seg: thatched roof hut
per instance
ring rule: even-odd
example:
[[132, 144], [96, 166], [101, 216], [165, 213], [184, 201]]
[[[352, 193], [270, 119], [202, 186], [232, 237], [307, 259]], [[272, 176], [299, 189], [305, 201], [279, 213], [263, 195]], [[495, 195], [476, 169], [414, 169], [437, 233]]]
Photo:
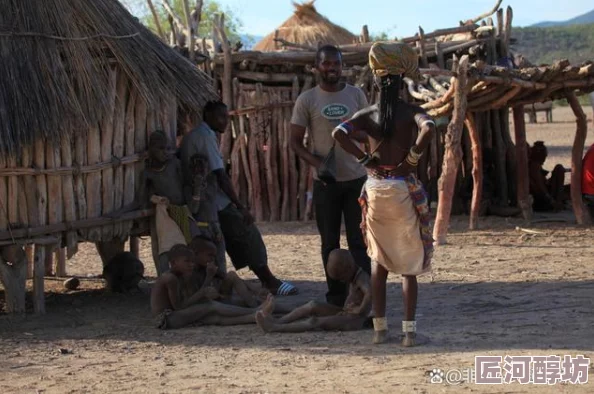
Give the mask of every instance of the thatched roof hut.
[[[293, 2], [295, 9], [294, 14], [281, 25], [277, 28], [278, 32], [277, 38], [282, 39], [288, 42], [305, 46], [313, 47], [317, 47], [319, 43], [336, 45], [349, 44], [353, 43], [357, 38], [354, 34], [330, 21], [325, 17], [318, 13], [314, 5], [314, 1], [304, 3], [300, 4]], [[253, 51], [273, 51], [281, 47], [275, 41], [275, 31], [266, 36], [254, 46]]]
[[0, 27], [0, 48], [2, 55], [0, 66], [0, 130], [0, 155], [15, 151], [24, 144], [30, 144], [37, 136], [55, 140], [67, 133], [82, 129], [100, 121], [109, 103], [109, 68], [116, 66], [125, 74], [129, 82], [150, 107], [157, 104], [161, 98], [175, 96], [181, 105], [190, 109], [198, 109], [211, 97], [215, 95], [209, 78], [172, 50], [141, 24], [116, 0], [75, 1], [71, 0], [0, 0]]
[[[200, 114], [205, 102], [217, 98], [212, 79], [146, 29], [117, 0], [0, 0], [0, 184], [0, 278], [4, 284], [9, 311], [24, 310], [24, 263], [22, 254], [14, 253], [15, 245], [35, 244], [35, 279], [35, 309], [43, 308], [44, 257], [57, 248], [67, 246], [68, 255], [74, 254], [80, 241], [102, 242], [119, 245], [114, 252], [121, 250], [127, 237], [147, 230], [147, 221], [138, 219], [152, 215], [150, 210], [130, 212], [116, 219], [104, 216], [133, 202], [147, 147], [148, 136], [157, 129], [165, 130], [173, 145], [177, 131], [178, 114]], [[64, 261], [55, 268], [58, 275], [64, 275]]]

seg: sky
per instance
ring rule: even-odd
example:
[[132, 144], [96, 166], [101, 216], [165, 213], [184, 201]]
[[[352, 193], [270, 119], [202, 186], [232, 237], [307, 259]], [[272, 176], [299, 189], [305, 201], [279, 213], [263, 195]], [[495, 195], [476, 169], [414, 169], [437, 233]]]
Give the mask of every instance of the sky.
[[[316, 0], [314, 4], [319, 12], [333, 22], [346, 28], [355, 34], [359, 34], [363, 25], [367, 24], [371, 34], [385, 32], [390, 36], [402, 37], [412, 35], [418, 31], [419, 24], [427, 32], [442, 28], [457, 26], [459, 21], [470, 19], [487, 11], [495, 5], [496, 0], [411, 0], [407, 1], [397, 0]], [[242, 20], [244, 27], [242, 33], [261, 36], [270, 33], [293, 13], [292, 0], [216, 0], [222, 5], [232, 10]], [[514, 13], [513, 26], [524, 26], [547, 20], [555, 21], [569, 19], [592, 10], [594, 6], [593, 0], [521, 0], [505, 1], [501, 4], [504, 9], [511, 5]]]

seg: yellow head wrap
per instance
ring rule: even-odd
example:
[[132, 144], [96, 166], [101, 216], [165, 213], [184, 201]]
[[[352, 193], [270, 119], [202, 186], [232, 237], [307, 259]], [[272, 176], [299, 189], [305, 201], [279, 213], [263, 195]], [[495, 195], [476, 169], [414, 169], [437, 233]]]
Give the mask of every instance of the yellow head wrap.
[[369, 65], [375, 76], [383, 77], [387, 75], [403, 75], [416, 81], [420, 80], [420, 75], [418, 65], [418, 56], [415, 50], [403, 42], [395, 42], [391, 43], [381, 42], [377, 42], [372, 45], [369, 54]]

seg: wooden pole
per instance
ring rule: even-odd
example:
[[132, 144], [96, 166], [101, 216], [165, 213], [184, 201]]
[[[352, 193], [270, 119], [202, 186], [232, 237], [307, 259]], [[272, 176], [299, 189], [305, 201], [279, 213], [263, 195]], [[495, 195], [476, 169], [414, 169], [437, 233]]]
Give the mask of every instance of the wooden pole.
[[472, 164], [473, 190], [469, 223], [469, 229], [472, 230], [478, 229], [478, 221], [481, 202], [482, 198], [483, 180], [483, 159], [480, 135], [474, 113], [467, 113], [465, 124], [468, 130], [471, 142], [472, 156]]
[[137, 258], [139, 258], [140, 254], [140, 238], [136, 236], [130, 236], [129, 243], [129, 248], [131, 253]]
[[515, 134], [517, 177], [517, 195], [518, 205], [522, 211], [523, 216], [525, 220], [530, 220], [532, 216], [532, 199], [529, 193], [529, 180], [528, 157], [528, 152], [526, 138], [524, 111], [524, 106], [515, 106], [513, 110], [514, 128]]
[[566, 94], [567, 100], [571, 107], [573, 112], [576, 117], [576, 132], [572, 149], [571, 168], [571, 187], [570, 185], [572, 205], [578, 224], [582, 225], [587, 224], [591, 224], [593, 218], [591, 218], [588, 210], [583, 203], [582, 194], [582, 158], [585, 142], [587, 135], [587, 117], [573, 91], [567, 89]]
[[[8, 313], [25, 313], [26, 278], [27, 272], [26, 261], [26, 257], [25, 253], [19, 253], [19, 247], [14, 244], [0, 250], [0, 280], [4, 287], [4, 297], [6, 305], [6, 309]], [[43, 276], [43, 265], [40, 272]], [[8, 262], [12, 263], [9, 266]]]
[[360, 39], [361, 42], [364, 43], [369, 42], [370, 40], [369, 32], [368, 27], [367, 25], [363, 25], [361, 34]]
[[[104, 109], [104, 117], [101, 123], [101, 132], [100, 137], [101, 141], [100, 152], [102, 161], [108, 161], [112, 160], [112, 151], [114, 143], [115, 115], [116, 109], [117, 91], [118, 73], [115, 68], [110, 68], [109, 75], [109, 89], [108, 104]], [[112, 167], [104, 170], [101, 177], [102, 183], [101, 192], [102, 190], [102, 211], [100, 211], [98, 216], [102, 213], [108, 213], [114, 211], [114, 171]], [[101, 238], [106, 239], [111, 239], [113, 235], [113, 228], [109, 227], [102, 228], [102, 234]]]
[[153, 3], [152, 0], [146, 0], [149, 8], [153, 17], [158, 34], [158, 35], [163, 41], [167, 41], [159, 20], [159, 17], [157, 13]]
[[34, 275], [34, 245], [29, 244], [24, 247], [26, 256], [27, 270], [27, 279], [32, 279]]
[[[225, 31], [224, 13], [221, 14], [215, 17], [214, 22], [215, 29], [219, 37], [224, 56], [224, 60], [223, 67], [224, 67], [222, 85], [222, 97], [223, 101], [227, 106], [229, 110], [233, 110], [232, 84], [233, 74], [233, 67], [231, 50]], [[232, 142], [232, 137], [231, 133], [227, 132], [222, 135], [220, 148], [224, 163], [227, 163], [230, 155]]]
[[186, 29], [189, 35], [188, 39], [189, 59], [194, 64], [195, 56], [195, 40], [192, 27], [191, 16], [188, 0], [183, 0], [183, 5], [186, 25]]
[[468, 82], [467, 73], [469, 58], [465, 54], [460, 60], [459, 65], [454, 64], [458, 76], [455, 80], [454, 107], [454, 112], [447, 131], [445, 142], [445, 151], [443, 163], [442, 174], [438, 183], [438, 205], [433, 235], [436, 245], [441, 245], [446, 243], [446, 237], [450, 219], [453, 196], [458, 168], [461, 160], [461, 139], [467, 104], [466, 88]]
[[425, 36], [424, 31], [420, 25], [419, 27], [419, 39], [416, 44], [419, 49], [420, 59], [420, 66], [424, 68], [428, 66], [428, 62], [427, 55], [425, 47]]
[[56, 254], [56, 276], [59, 277], [64, 277], [67, 275], [66, 268], [66, 248], [61, 247], [57, 249]]
[[46, 250], [47, 246], [41, 245], [35, 245], [33, 290], [33, 295], [34, 313], [41, 314], [45, 313], [44, 283], [44, 263], [47, 259], [47, 255], [52, 255], [51, 250], [52, 249]]

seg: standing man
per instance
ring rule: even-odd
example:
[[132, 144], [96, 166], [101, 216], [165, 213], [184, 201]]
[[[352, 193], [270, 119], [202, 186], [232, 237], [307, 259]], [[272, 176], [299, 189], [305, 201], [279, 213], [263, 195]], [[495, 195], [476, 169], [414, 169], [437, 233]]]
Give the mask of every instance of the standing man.
[[[414, 346], [416, 342], [416, 322], [415, 317], [418, 291], [417, 276], [429, 271], [433, 249], [426, 193], [417, 178], [417, 168], [421, 155], [426, 151], [435, 131], [435, 123], [420, 106], [410, 104], [400, 98], [404, 77], [419, 79], [418, 54], [404, 43], [377, 43], [373, 45], [369, 53], [369, 63], [380, 91], [379, 105], [373, 106], [361, 111], [349, 120], [337, 126], [332, 135], [341, 146], [368, 169], [370, 176], [363, 190], [361, 201], [363, 208], [363, 223], [369, 254], [373, 262], [372, 283], [372, 301], [374, 317], [374, 343], [386, 342], [388, 330], [386, 315], [386, 282], [389, 271], [403, 276], [404, 317], [402, 324], [403, 346]], [[358, 133], [368, 134], [371, 153], [364, 152], [351, 140]]]
[[192, 176], [190, 172], [192, 157], [197, 154], [203, 156], [206, 160], [209, 170], [214, 176], [207, 177], [207, 188], [215, 185], [214, 201], [217, 209], [219, 222], [227, 252], [236, 270], [249, 267], [260, 280], [263, 286], [274, 295], [293, 295], [298, 293], [298, 289], [290, 283], [279, 280], [273, 275], [268, 266], [267, 251], [261, 235], [248, 208], [241, 204], [226, 172], [215, 132], [223, 133], [227, 128], [229, 121], [229, 115], [227, 107], [223, 102], [207, 102], [204, 109], [203, 122], [184, 137], [181, 143], [180, 153], [186, 186], [192, 185]]
[[[321, 80], [319, 85], [301, 94], [295, 103], [291, 123], [291, 147], [300, 158], [316, 169], [313, 194], [317, 226], [321, 237], [322, 258], [328, 287], [326, 298], [328, 303], [342, 307], [349, 291], [346, 285], [329, 277], [326, 268], [329, 255], [332, 250], [340, 248], [340, 235], [342, 219], [344, 215], [348, 247], [357, 265], [370, 274], [370, 264], [360, 227], [361, 209], [358, 203], [358, 198], [366, 178], [366, 172], [363, 166], [352, 156], [347, 153], [339, 146], [335, 146], [336, 173], [334, 182], [322, 182], [317, 175], [324, 159], [329, 153], [334, 145], [331, 133], [336, 126], [368, 105], [367, 99], [361, 89], [340, 81], [342, 70], [342, 56], [340, 50], [334, 46], [327, 45], [320, 48], [316, 55], [316, 65]], [[312, 153], [303, 145], [306, 129], [309, 130], [313, 147]]]

